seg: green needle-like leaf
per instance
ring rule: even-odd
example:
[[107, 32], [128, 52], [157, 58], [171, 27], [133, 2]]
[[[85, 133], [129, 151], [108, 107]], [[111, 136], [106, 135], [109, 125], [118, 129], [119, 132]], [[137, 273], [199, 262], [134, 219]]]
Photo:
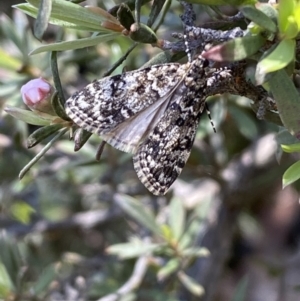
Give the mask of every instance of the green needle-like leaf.
[[293, 183], [298, 180], [299, 180], [300, 176], [300, 161], [299, 161], [295, 163], [286, 170], [283, 176], [282, 185], [283, 183], [283, 188], [284, 188], [289, 185]]
[[125, 195], [118, 195], [116, 199], [120, 207], [130, 216], [137, 221], [142, 225], [151, 230], [152, 232], [157, 234], [161, 236], [162, 235], [162, 231], [159, 224], [158, 225], [153, 214], [149, 211], [145, 210], [145, 208], [140, 202], [133, 198], [129, 196]]

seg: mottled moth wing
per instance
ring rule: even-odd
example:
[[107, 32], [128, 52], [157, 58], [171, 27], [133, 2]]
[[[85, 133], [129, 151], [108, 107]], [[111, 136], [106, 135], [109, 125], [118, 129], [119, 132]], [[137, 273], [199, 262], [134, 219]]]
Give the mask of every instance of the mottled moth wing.
[[95, 81], [81, 91], [74, 94], [66, 103], [66, 114], [79, 126], [98, 135], [114, 147], [126, 152], [134, 152], [134, 167], [141, 182], [155, 195], [165, 194], [180, 173], [188, 158], [193, 144], [200, 117], [205, 104], [207, 80], [205, 74], [205, 60], [200, 56], [192, 62], [185, 64], [163, 64], [110, 77]]
[[[169, 123], [159, 122], [157, 126], [141, 146], [133, 157], [134, 167], [140, 180], [153, 194], [158, 195], [165, 194], [181, 172], [190, 154], [196, 133], [199, 121], [199, 116], [194, 116], [179, 126], [173, 126], [172, 122], [175, 121], [174, 117], [178, 120], [175, 116], [172, 116]], [[167, 137], [165, 131], [168, 131]]]
[[71, 96], [66, 102], [66, 112], [71, 119], [80, 127], [99, 136], [114, 147], [123, 151], [128, 152], [135, 153], [139, 145], [153, 129], [164, 113], [169, 103], [170, 96], [182, 80], [190, 67], [190, 64], [181, 65], [175, 63], [171, 64], [156, 65], [151, 67], [97, 80], [90, 84], [82, 90]]
[[201, 115], [205, 107], [205, 90], [206, 82], [203, 78], [203, 70], [199, 69], [203, 61], [199, 61], [194, 63], [182, 82], [172, 94], [170, 104], [165, 113], [153, 130], [148, 136], [146, 140], [141, 144], [133, 158], [134, 167], [141, 182], [155, 195], [160, 195], [165, 194], [181, 172], [190, 154], [197, 130]]

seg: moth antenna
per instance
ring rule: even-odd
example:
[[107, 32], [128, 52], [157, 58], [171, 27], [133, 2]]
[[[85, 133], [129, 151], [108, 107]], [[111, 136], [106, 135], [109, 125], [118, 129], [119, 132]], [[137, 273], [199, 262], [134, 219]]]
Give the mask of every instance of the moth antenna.
[[216, 129], [213, 121], [211, 117], [211, 115], [207, 102], [205, 102], [205, 107], [207, 115], [210, 120], [210, 122], [214, 132], [216, 133]]

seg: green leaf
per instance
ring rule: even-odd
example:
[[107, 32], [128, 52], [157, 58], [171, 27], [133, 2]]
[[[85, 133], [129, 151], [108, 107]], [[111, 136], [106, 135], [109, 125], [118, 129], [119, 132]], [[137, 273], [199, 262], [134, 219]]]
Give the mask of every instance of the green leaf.
[[279, 146], [280, 145], [286, 145], [286, 146], [294, 144], [298, 144], [299, 142], [299, 140], [290, 133], [286, 128], [282, 127], [281, 127], [276, 136], [276, 140]]
[[232, 299], [232, 301], [245, 301], [246, 299], [247, 294], [247, 290], [249, 282], [248, 276], [244, 276], [239, 282], [235, 290], [234, 295]]
[[[52, 0], [52, 4], [51, 17], [78, 25], [87, 26], [96, 30], [96, 31], [103, 28], [100, 25], [102, 21], [107, 20], [100, 15], [93, 12], [77, 4], [68, 1], [60, 0]], [[31, 5], [37, 8], [40, 6], [41, 0], [27, 0]]]
[[51, 124], [38, 129], [31, 134], [27, 139], [27, 148], [31, 148], [33, 147], [46, 138], [52, 135], [58, 131], [62, 128], [65, 127], [63, 124]]
[[34, 25], [34, 35], [40, 40], [42, 37], [44, 33], [47, 28], [49, 20], [51, 14], [52, 4], [52, 0], [41, 0], [40, 4], [36, 21]]
[[129, 196], [125, 195], [118, 194], [116, 197], [116, 200], [119, 206], [130, 216], [142, 225], [149, 229], [150, 230], [154, 233], [159, 235], [162, 236], [162, 231], [160, 225], [158, 224], [157, 223], [153, 214], [145, 208], [141, 202]]
[[177, 258], [172, 258], [158, 271], [157, 276], [157, 277], [159, 281], [163, 281], [165, 279], [170, 275], [179, 269], [180, 265], [180, 260]]
[[15, 71], [21, 68], [22, 64], [22, 61], [10, 55], [6, 52], [0, 48], [0, 68], [6, 69], [10, 70]]
[[13, 285], [8, 273], [4, 265], [0, 260], [0, 297], [3, 298], [7, 297], [12, 290], [13, 292]]
[[287, 74], [285, 70], [276, 71], [269, 81], [270, 89], [276, 102], [280, 117], [284, 125], [292, 135], [299, 139], [300, 137], [300, 114], [299, 116], [300, 108], [300, 100], [299, 95], [292, 81]]
[[299, 1], [296, 5], [296, 9], [295, 7], [293, 14], [294, 12], [294, 17], [297, 22], [299, 30], [300, 28], [300, 5]]
[[63, 129], [55, 135], [55, 137], [50, 140], [40, 151], [30, 162], [26, 164], [20, 172], [19, 175], [19, 179], [21, 180], [30, 169], [44, 156], [49, 149], [53, 147], [54, 143], [62, 137], [68, 130], [68, 128], [64, 128], [66, 129]]
[[184, 231], [185, 225], [185, 213], [186, 215], [185, 209], [183, 205], [183, 203], [179, 198], [175, 197], [171, 200], [169, 207], [170, 212], [169, 215], [169, 223], [172, 233], [172, 238], [178, 241], [182, 235]]
[[[11, 237], [6, 236], [2, 236], [0, 239], [0, 263], [5, 263], [5, 267], [7, 274], [8, 274], [12, 284], [16, 284], [20, 278], [20, 274], [19, 273], [23, 266], [24, 262], [21, 255], [19, 251], [18, 245], [15, 240]], [[4, 278], [0, 276], [0, 281]]]
[[288, 65], [294, 59], [295, 55], [295, 41], [293, 40], [282, 40], [274, 50], [267, 56], [262, 59], [257, 65], [257, 72], [263, 74], [264, 74], [276, 71], [282, 69]]
[[228, 109], [232, 117], [235, 121], [238, 129], [242, 135], [251, 140], [252, 139], [258, 135], [257, 123], [244, 111], [239, 108], [240, 107], [230, 106]]
[[283, 35], [284, 38], [287, 39], [295, 39], [297, 37], [299, 30], [297, 21], [294, 16], [289, 16], [288, 19], [288, 24], [286, 29]]
[[135, 23], [131, 26], [130, 34], [129, 32], [129, 37], [134, 41], [136, 41], [142, 43], [148, 43], [153, 44], [157, 42], [157, 37], [155, 33], [151, 28], [146, 25], [142, 23], [139, 24]]
[[252, 21], [261, 27], [273, 33], [276, 33], [277, 29], [277, 27], [276, 25], [271, 18], [270, 18], [263, 12], [257, 9], [253, 6], [243, 6], [240, 11], [242, 12], [244, 16]]
[[[54, 25], [62, 27], [71, 28], [77, 30], [93, 31], [96, 29], [91, 29], [90, 27], [81, 25], [82, 24], [79, 25], [54, 18], [50, 16], [49, 23]], [[26, 3], [21, 3], [23, 4], [14, 5], [13, 7], [17, 9], [34, 18], [36, 18], [38, 13], [38, 9], [35, 7], [31, 5]], [[103, 28], [100, 29], [103, 30]]]
[[191, 218], [191, 220], [189, 226], [185, 231], [179, 243], [180, 248], [183, 252], [184, 249], [193, 247], [194, 243], [195, 243], [195, 239], [201, 230], [202, 226], [203, 228], [204, 219], [210, 206], [210, 201], [207, 201], [198, 206], [194, 209], [194, 214]]
[[[111, 30], [108, 30], [101, 26], [101, 22], [106, 20], [106, 18], [88, 9], [81, 6], [68, 1], [60, 0], [52, 0], [52, 8], [49, 23], [62, 26], [85, 30], [94, 31], [102, 31], [111, 32]], [[27, 13], [33, 17], [37, 17], [38, 12], [38, 8], [41, 0], [28, 0], [29, 4], [16, 5], [15, 7], [22, 10], [23, 12]]]
[[278, 11], [276, 10], [272, 4], [266, 3], [258, 3], [260, 2], [256, 3], [255, 7], [261, 11], [266, 15], [276, 24], [277, 24], [278, 16]]
[[15, 44], [22, 54], [26, 56], [27, 54], [24, 53], [24, 42], [22, 39], [22, 35], [23, 33], [18, 32], [18, 31], [15, 25], [12, 20], [8, 18], [5, 14], [1, 14], [0, 19], [0, 24], [1, 30], [3, 33], [5, 37], [6, 37]]
[[92, 133], [86, 131], [81, 128], [80, 128], [76, 130], [74, 137], [74, 150], [75, 152], [81, 149], [83, 146], [88, 140], [91, 137]]
[[192, 278], [187, 275], [182, 271], [178, 272], [178, 277], [181, 282], [185, 287], [186, 289], [196, 296], [200, 296], [204, 295], [204, 287], [199, 284]]
[[230, 40], [230, 41], [224, 43], [213, 47], [203, 54], [203, 57], [216, 61], [236, 61], [244, 59], [256, 53], [264, 44], [266, 39], [260, 35], [250, 35], [252, 36], [247, 36]]
[[[161, 12], [165, 4], [166, 0], [156, 0], [158, 1], [153, 1], [153, 5], [151, 7], [151, 11], [149, 15], [149, 18], [147, 24], [150, 28], [153, 25], [158, 16]], [[169, 3], [169, 7], [171, 3], [170, 4], [171, 0]]]
[[47, 289], [53, 280], [55, 280], [56, 276], [55, 266], [54, 265], [50, 265], [48, 266], [42, 270], [37, 281], [33, 286], [32, 288], [34, 295], [37, 295], [43, 293], [47, 291]]
[[181, 254], [182, 256], [187, 257], [206, 257], [210, 256], [210, 253], [208, 249], [204, 247], [193, 247], [185, 249], [181, 252]]
[[211, 5], [231, 5], [235, 6], [248, 5], [254, 4], [258, 1], [254, 0], [186, 0], [186, 2], [194, 3], [198, 4]]
[[160, 228], [161, 228], [163, 238], [169, 243], [171, 242], [173, 238], [173, 234], [169, 225], [163, 224], [162, 224]]
[[[58, 92], [57, 92], [53, 94], [51, 100], [51, 105], [56, 115], [61, 118], [61, 119], [66, 121], [70, 121], [70, 119], [66, 113], [65, 110], [63, 101], [59, 98]], [[59, 77], [55, 79], [58, 81], [59, 81], [59, 84], [60, 84]], [[59, 88], [61, 88], [61, 93], [62, 91], [62, 87], [59, 85]], [[58, 82], [56, 85], [57, 88], [58, 84]], [[62, 96], [64, 97], [63, 93]], [[53, 51], [52, 54], [54, 53]]]
[[30, 110], [19, 109], [21, 108], [7, 106], [4, 110], [9, 114], [14, 117], [27, 123], [39, 126], [43, 126], [48, 125], [55, 119], [58, 117], [50, 115], [49, 115], [45, 113], [29, 111]]
[[119, 257], [121, 259], [127, 259], [139, 257], [141, 256], [150, 254], [160, 249], [164, 245], [160, 244], [150, 244], [138, 239], [133, 239], [135, 240], [131, 240], [131, 242], [127, 243], [116, 244], [111, 246], [106, 249], [106, 252], [111, 255], [115, 255]]
[[294, 144], [286, 145], [282, 144], [281, 147], [284, 152], [291, 153], [296, 152], [300, 152], [300, 143], [296, 143], [298, 144]]
[[135, 21], [135, 20], [132, 13], [130, 9], [125, 3], [121, 3], [117, 12], [117, 17], [119, 21], [122, 25], [123, 26], [129, 31], [130, 31], [131, 26]]
[[34, 211], [36, 210], [27, 203], [22, 201], [18, 201], [18, 202], [13, 203], [10, 209], [12, 216], [19, 221], [24, 224], [28, 224], [30, 221], [32, 213], [36, 212]]
[[74, 49], [78, 49], [92, 46], [105, 42], [112, 40], [121, 34], [117, 33], [105, 33], [98, 35], [98, 36], [85, 38], [71, 41], [60, 42], [47, 45], [39, 47], [29, 53], [29, 55], [31, 55], [47, 51], [64, 51]]
[[287, 0], [283, 1], [279, 1], [278, 8], [278, 21], [279, 29], [282, 34], [284, 34], [288, 26], [289, 21], [288, 20], [289, 16], [293, 15], [293, 14], [295, 7], [295, 1], [293, 0]]
[[300, 161], [299, 161], [295, 163], [286, 170], [283, 176], [283, 188], [284, 188], [298, 180], [300, 177]]
[[156, 55], [143, 65], [141, 68], [146, 68], [154, 65], [161, 64], [170, 63], [172, 58], [172, 54], [168, 51], [163, 51], [165, 52], [161, 52]]

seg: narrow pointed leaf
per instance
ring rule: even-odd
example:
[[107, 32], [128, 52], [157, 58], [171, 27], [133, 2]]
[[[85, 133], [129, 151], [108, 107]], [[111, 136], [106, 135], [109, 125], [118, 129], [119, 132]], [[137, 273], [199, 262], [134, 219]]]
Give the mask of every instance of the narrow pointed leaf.
[[33, 147], [46, 138], [52, 135], [65, 126], [62, 124], [51, 124], [53, 125], [48, 125], [41, 128], [40, 128], [32, 133], [27, 139], [27, 146], [28, 148], [32, 148]]
[[116, 200], [121, 208], [130, 216], [144, 226], [153, 232], [159, 235], [162, 235], [162, 231], [159, 224], [157, 224], [154, 215], [149, 211], [145, 209], [145, 208], [140, 202], [133, 198], [126, 195], [120, 195], [120, 194], [116, 196]]
[[282, 40], [278, 45], [269, 55], [265, 57], [258, 63], [257, 68], [257, 72], [261, 74], [264, 74], [276, 71], [284, 68], [285, 67], [294, 59], [295, 55], [295, 41], [293, 40]]
[[181, 200], [175, 197], [174, 197], [171, 202], [169, 206], [170, 208], [169, 219], [169, 223], [173, 236], [172, 234], [173, 238], [177, 241], [179, 240], [184, 231], [185, 223], [185, 210]]
[[131, 11], [127, 5], [123, 3], [121, 3], [117, 12], [117, 17], [120, 23], [129, 31], [131, 26], [135, 21], [133, 15]]
[[[81, 24], [77, 24], [72, 22], [68, 22], [64, 20], [59, 19], [52, 16], [50, 16], [49, 23], [58, 26], [75, 29], [75, 30], [96, 31], [105, 31], [107, 32], [108, 30], [102, 27], [100, 29], [98, 25], [97, 24], [97, 29], [93, 27]], [[27, 3], [23, 3], [12, 6], [15, 8], [34, 18], [36, 18], [38, 13], [38, 8], [31, 5]]]
[[252, 36], [247, 36], [239, 38], [234, 39], [219, 45], [213, 47], [209, 50], [203, 54], [203, 57], [216, 61], [238, 61], [246, 58], [254, 54], [263, 46], [265, 42], [265, 38], [260, 35], [250, 35]]
[[247, 300], [247, 290], [249, 282], [249, 280], [247, 276], [244, 276], [239, 282], [235, 290], [234, 295], [232, 299], [232, 301], [243, 301]]
[[75, 132], [74, 139], [74, 150], [75, 152], [81, 149], [83, 145], [87, 142], [90, 137], [91, 137], [92, 133], [88, 132], [87, 131], [80, 128]]
[[161, 248], [161, 244], [149, 244], [142, 241], [134, 241], [136, 242], [132, 242], [120, 244], [116, 244], [111, 246], [106, 249], [106, 252], [111, 255], [115, 255], [119, 257], [117, 258], [123, 259], [127, 259], [134, 258], [149, 254]]
[[292, 81], [287, 74], [285, 70], [276, 71], [269, 81], [270, 89], [273, 95], [276, 102], [280, 117], [284, 125], [292, 135], [293, 135], [300, 140], [300, 99], [299, 94], [296, 89]]
[[[79, 5], [73, 3], [69, 1], [59, 0], [52, 0], [52, 5], [51, 14], [49, 19], [49, 23], [69, 27], [75, 27], [79, 28], [81, 27], [86, 30], [95, 31], [102, 31], [106, 30], [100, 23], [106, 20], [106, 18], [90, 10]], [[26, 10], [31, 12], [36, 19], [39, 7], [41, 0], [28, 0], [31, 8], [27, 7], [24, 11]], [[25, 6], [16, 5], [15, 7], [24, 9]]]
[[198, 296], [202, 296], [204, 293], [204, 288], [192, 278], [185, 274], [185, 273], [181, 271], [179, 272], [178, 273], [178, 277], [181, 282], [185, 287], [188, 290], [194, 295]]
[[1, 68], [14, 71], [14, 72], [19, 69], [22, 65], [22, 61], [14, 57], [8, 53], [1, 49], [0, 50], [0, 68]]
[[54, 265], [50, 265], [45, 268], [42, 271], [38, 278], [38, 279], [33, 286], [32, 289], [35, 295], [37, 295], [46, 291], [47, 291], [48, 288], [52, 281], [54, 281], [57, 276], [56, 270]]
[[285, 0], [283, 1], [279, 1], [278, 10], [278, 20], [279, 28], [280, 32], [284, 34], [288, 26], [288, 17], [292, 15], [294, 11], [295, 7], [295, 0]]
[[51, 14], [52, 4], [52, 0], [41, 0], [39, 7], [37, 18], [34, 27], [34, 35], [40, 40], [42, 37], [44, 33], [47, 28], [49, 20]]
[[5, 299], [13, 289], [13, 285], [8, 273], [4, 264], [0, 261], [0, 297]]
[[186, 2], [194, 3], [198, 4], [211, 5], [228, 5], [239, 6], [244, 5], [255, 4], [256, 2], [256, 0], [186, 0]]
[[245, 17], [249, 19], [261, 27], [271, 32], [276, 33], [277, 29], [276, 25], [271, 18], [270, 18], [263, 12], [257, 9], [253, 6], [243, 6], [241, 9], [241, 11]]
[[155, 32], [149, 27], [142, 23], [139, 24], [135, 23], [131, 25], [129, 36], [133, 41], [136, 41], [142, 43], [148, 43], [153, 44], [157, 42], [157, 38]]
[[299, 161], [295, 163], [286, 170], [283, 176], [282, 185], [283, 183], [283, 188], [284, 188], [298, 180], [299, 180], [300, 176], [300, 161]]
[[52, 98], [51, 100], [51, 104], [54, 111], [56, 115], [62, 119], [63, 120], [70, 121], [70, 118], [66, 115], [64, 107], [62, 104], [62, 102], [59, 97], [58, 94], [59, 93], [55, 93]]
[[173, 273], [177, 271], [179, 269], [180, 265], [180, 260], [177, 258], [172, 258], [158, 271], [157, 276], [157, 277], [159, 281], [163, 281], [165, 279]]
[[85, 38], [77, 40], [55, 43], [39, 47], [29, 53], [31, 55], [47, 51], [64, 51], [74, 49], [78, 49], [87, 47], [94, 46], [100, 43], [105, 42], [112, 40], [121, 34], [117, 33], [110, 33], [108, 34], [104, 34], [94, 37]]
[[188, 248], [184, 250], [181, 252], [182, 256], [193, 257], [208, 257], [210, 254], [209, 250], [207, 248], [201, 247], [191, 247], [193, 248]]
[[282, 144], [281, 147], [284, 152], [291, 153], [296, 152], [300, 152], [300, 143], [296, 143], [298, 144], [294, 144], [286, 145]]
[[7, 106], [4, 110], [9, 114], [18, 119], [30, 124], [41, 126], [49, 125], [55, 118], [58, 118], [55, 116], [49, 115], [45, 113], [39, 113], [39, 115], [35, 112], [14, 107]]
[[194, 246], [195, 241], [194, 241], [197, 236], [201, 230], [204, 222], [204, 219], [206, 215], [210, 205], [210, 201], [208, 201], [198, 206], [194, 211], [194, 216], [192, 216], [189, 225], [185, 231], [179, 243], [180, 249], [183, 250]]
[[150, 27], [152, 26], [162, 9], [166, 1], [167, 0], [154, 0], [153, 3], [149, 17], [147, 25]]

